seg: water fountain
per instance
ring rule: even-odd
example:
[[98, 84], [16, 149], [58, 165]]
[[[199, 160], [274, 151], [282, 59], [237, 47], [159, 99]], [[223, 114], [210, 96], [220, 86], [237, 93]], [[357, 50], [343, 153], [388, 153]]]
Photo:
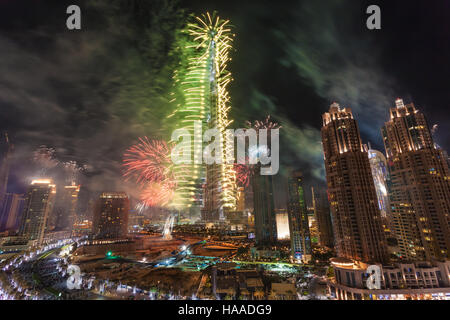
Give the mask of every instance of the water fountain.
[[172, 235], [171, 235], [173, 227], [174, 221], [174, 216], [172, 215], [168, 215], [170, 216], [166, 219], [162, 235], [164, 240], [172, 240]]

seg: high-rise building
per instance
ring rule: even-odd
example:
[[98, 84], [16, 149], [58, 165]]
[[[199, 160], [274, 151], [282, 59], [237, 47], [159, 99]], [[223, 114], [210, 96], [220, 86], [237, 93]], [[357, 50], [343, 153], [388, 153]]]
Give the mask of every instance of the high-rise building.
[[294, 171], [288, 179], [288, 201], [287, 208], [289, 219], [289, 224], [292, 256], [297, 260], [302, 260], [309, 261], [311, 257], [311, 243], [308, 220], [307, 213], [307, 209], [304, 196], [303, 179], [302, 173], [299, 171]]
[[288, 213], [286, 209], [277, 209], [275, 210], [276, 214], [277, 236], [278, 241], [279, 240], [289, 240], [290, 238], [289, 221], [289, 217]]
[[371, 148], [370, 143], [368, 146], [364, 145], [365, 151], [367, 151], [371, 168], [373, 178], [378, 201], [378, 206], [381, 214], [383, 229], [387, 238], [391, 236], [391, 224], [392, 220], [390, 206], [389, 207], [388, 186], [390, 178], [388, 170], [386, 157], [379, 151]]
[[23, 210], [24, 199], [24, 195], [22, 194], [7, 193], [4, 199], [4, 203], [3, 208], [5, 218], [1, 230], [4, 231], [4, 230], [11, 231], [16, 231], [18, 224], [19, 213]]
[[28, 189], [25, 200], [24, 209], [22, 214], [19, 232], [19, 235], [28, 240], [36, 240], [38, 244], [42, 244], [47, 226], [47, 221], [53, 207], [56, 190], [56, 188], [51, 179], [37, 179], [32, 181]]
[[382, 227], [382, 221], [367, 152], [364, 151], [360, 136], [359, 129], [350, 108], [341, 108], [337, 103], [333, 103], [328, 112], [323, 115], [323, 126], [321, 130], [329, 198], [332, 213], [336, 250], [339, 257], [358, 260], [366, 262], [382, 262], [388, 259], [386, 239]]
[[328, 200], [328, 196], [325, 190], [323, 190], [312, 187], [312, 198], [314, 211], [314, 215], [316, 219], [317, 223], [319, 245], [331, 248], [335, 247], [334, 246], [334, 242], [333, 229], [331, 217], [330, 208]]
[[246, 208], [246, 206], [245, 191], [243, 187], [239, 187], [238, 189], [237, 187], [236, 198], [236, 210], [244, 212]]
[[[194, 138], [190, 141], [194, 161], [189, 164], [180, 164], [174, 165], [174, 171], [177, 178], [177, 190], [172, 205], [180, 210], [184, 210], [203, 202], [202, 215], [208, 219], [224, 221], [227, 210], [235, 210], [236, 205], [235, 174], [230, 154], [230, 147], [226, 142], [226, 130], [232, 122], [228, 117], [230, 106], [230, 99], [227, 88], [232, 79], [231, 74], [227, 68], [233, 35], [230, 28], [229, 21], [219, 18], [214, 12], [211, 16], [208, 12], [189, 23], [180, 44], [183, 58], [174, 76], [175, 82], [175, 91], [173, 95], [173, 101], [177, 106], [176, 111], [169, 116], [170, 121], [176, 121], [175, 129], [182, 129]], [[203, 164], [203, 147], [210, 143], [203, 143], [202, 129], [217, 129], [220, 139], [215, 137], [214, 155], [216, 160], [220, 158], [221, 162]], [[204, 181], [205, 188], [202, 196], [201, 187]]]
[[4, 199], [6, 195], [9, 173], [10, 163], [10, 159], [13, 147], [10, 143], [7, 133], [5, 133], [4, 138], [1, 145], [3, 150], [0, 150], [2, 154], [0, 161], [0, 226], [6, 222], [7, 217], [5, 215], [8, 213], [4, 209]]
[[255, 230], [256, 242], [259, 245], [274, 245], [277, 241], [276, 217], [275, 213], [273, 190], [273, 183], [272, 176], [268, 175], [260, 175], [259, 172], [260, 165], [258, 164], [255, 169], [255, 173], [252, 178], [254, 209]]
[[308, 218], [309, 232], [310, 230], [311, 245], [313, 246], [316, 244], [318, 244], [319, 234], [317, 223], [314, 213], [314, 208], [311, 206], [307, 206]]
[[450, 238], [450, 175], [447, 161], [442, 150], [435, 147], [425, 116], [415, 107], [413, 103], [404, 105], [402, 98], [395, 101], [396, 106], [390, 109], [390, 118], [382, 129], [382, 133], [388, 161], [391, 180], [390, 193], [390, 203], [392, 211], [394, 233], [397, 239], [401, 256], [409, 260], [441, 260], [449, 258]]
[[237, 199], [236, 204], [237, 202], [236, 210], [231, 211], [230, 209], [225, 211], [226, 216], [226, 220], [228, 227], [232, 230], [239, 230], [248, 229], [249, 225], [248, 218], [248, 212], [245, 208], [245, 195], [244, 188], [240, 187], [237, 191]]
[[81, 187], [74, 185], [69, 185], [62, 188], [57, 195], [56, 205], [54, 210], [56, 219], [55, 226], [57, 230], [66, 230], [71, 231], [77, 219], [77, 212], [76, 212], [78, 200], [78, 195]]
[[105, 192], [100, 195], [97, 204], [96, 211], [94, 212], [93, 229], [93, 234], [96, 239], [118, 239], [125, 238], [128, 233], [129, 198], [125, 192]]

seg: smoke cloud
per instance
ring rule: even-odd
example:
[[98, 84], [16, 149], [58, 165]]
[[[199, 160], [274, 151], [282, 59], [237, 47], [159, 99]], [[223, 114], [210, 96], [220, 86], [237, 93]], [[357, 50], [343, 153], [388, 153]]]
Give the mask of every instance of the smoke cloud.
[[335, 101], [343, 106], [352, 108], [361, 130], [362, 136], [381, 146], [380, 128], [388, 118], [388, 110], [393, 105], [395, 97], [395, 80], [384, 71], [380, 61], [382, 52], [379, 46], [375, 43], [373, 33], [365, 29], [365, 7], [352, 2], [352, 6], [346, 1], [306, 1], [301, 3], [296, 10], [292, 10], [297, 24], [276, 31], [286, 55], [279, 61], [284, 65], [295, 67], [299, 76], [313, 87], [316, 93], [331, 103]]
[[[83, 11], [82, 30], [75, 32], [68, 31], [63, 24], [58, 24], [65, 16], [64, 2], [53, 8], [55, 14], [41, 11], [49, 8], [36, 6], [36, 14], [48, 17], [40, 26], [34, 26], [11, 24], [10, 28], [0, 32], [0, 104], [1, 108], [0, 123], [8, 131], [15, 146], [13, 175], [18, 185], [27, 185], [31, 178], [35, 177], [39, 168], [30, 164], [34, 152], [41, 144], [55, 149], [55, 154], [61, 162], [75, 161], [85, 169], [78, 174], [84, 187], [96, 192], [111, 190], [123, 190], [135, 194], [134, 186], [123, 182], [121, 164], [123, 152], [141, 136], [146, 135], [156, 137], [166, 135], [160, 121], [169, 112], [167, 94], [170, 87], [174, 60], [168, 53], [181, 12], [172, 1], [155, 1], [150, 4], [124, 1], [86, 1], [81, 4]], [[56, 177], [58, 173], [48, 170], [48, 174]]]

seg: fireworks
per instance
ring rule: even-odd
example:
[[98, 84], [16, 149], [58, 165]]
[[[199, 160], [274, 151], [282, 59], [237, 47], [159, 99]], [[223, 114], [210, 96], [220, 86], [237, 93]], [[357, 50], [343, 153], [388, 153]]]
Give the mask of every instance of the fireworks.
[[[276, 122], [271, 121], [270, 114], [264, 120], [260, 121], [261, 120], [256, 120], [253, 124], [249, 121], [246, 122], [247, 126], [251, 127], [256, 130], [259, 136], [259, 130], [267, 130], [268, 136], [270, 136], [271, 130], [275, 129], [279, 129], [282, 127]], [[270, 155], [270, 144], [261, 144], [260, 140], [258, 147], [254, 146], [250, 147], [248, 152], [248, 156], [254, 161]]]
[[136, 178], [137, 182], [143, 185], [150, 181], [153, 182], [159, 182], [163, 181], [167, 178], [169, 169], [171, 163], [169, 146], [163, 140], [153, 140], [149, 141], [147, 137], [139, 138], [139, 143], [129, 148], [124, 155], [124, 162], [123, 164], [126, 169], [124, 176], [128, 178], [132, 177]]
[[149, 182], [144, 188], [140, 195], [140, 199], [146, 207], [152, 207], [157, 206], [164, 207], [169, 205], [174, 196], [174, 188], [170, 184], [164, 183], [157, 183]]
[[[265, 156], [269, 156], [270, 152], [268, 145], [260, 145], [258, 146], [251, 146], [248, 151], [245, 164], [235, 164], [234, 169], [236, 173], [237, 182], [239, 186], [244, 187], [248, 187], [254, 173], [254, 165], [250, 164], [250, 162], [257, 162], [261, 157]], [[266, 129], [270, 132], [271, 129], [278, 129], [282, 127], [277, 123], [272, 121], [269, 114], [263, 121], [257, 120], [253, 123], [250, 121], [246, 122], [247, 126], [256, 130]]]
[[161, 140], [149, 140], [147, 137], [139, 138], [139, 143], [131, 147], [125, 152], [123, 162], [124, 172], [124, 176], [127, 180], [134, 179], [138, 184], [141, 190], [140, 199], [145, 207], [160, 206], [168, 206], [174, 196], [174, 190], [176, 185], [172, 170], [172, 165], [170, 156], [171, 152], [171, 147], [165, 142]]
[[86, 166], [81, 166], [75, 161], [70, 161], [62, 163], [62, 165], [67, 174], [67, 181], [73, 185], [76, 184], [76, 181], [78, 177], [79, 173], [85, 170]]
[[55, 150], [44, 145], [41, 145], [38, 149], [33, 152], [33, 161], [39, 165], [41, 169], [41, 174], [45, 174], [47, 170], [52, 168], [58, 165], [58, 161], [55, 157]]
[[254, 170], [252, 169], [252, 165], [248, 164], [248, 157], [246, 163], [247, 164], [235, 164], [234, 169], [236, 173], [236, 177], [237, 183], [240, 187], [248, 187], [250, 186], [250, 182], [253, 175]]
[[141, 214], [145, 212], [148, 208], [147, 204], [144, 202], [138, 202], [140, 203], [136, 204], [135, 209], [137, 211]]
[[255, 129], [255, 130], [266, 129], [270, 130], [273, 129], [278, 129], [282, 128], [278, 123], [274, 122], [271, 121], [271, 118], [269, 114], [263, 121], [257, 120], [252, 124], [252, 122], [248, 121], [246, 123], [248, 127], [251, 127]]
[[62, 162], [56, 158], [56, 153], [54, 148], [52, 148], [42, 145], [33, 152], [33, 161], [40, 167], [40, 176], [46, 176], [48, 170], [58, 166], [59, 169], [63, 169], [66, 175], [66, 179], [69, 184], [75, 185], [78, 177], [79, 173], [86, 169], [86, 166], [80, 165], [75, 161]]
[[[228, 20], [224, 20], [215, 15], [207, 14], [196, 18], [193, 23], [189, 23], [184, 31], [185, 36], [180, 44], [182, 51], [181, 56], [186, 57], [182, 61], [179, 69], [174, 72], [175, 88], [179, 96], [173, 93], [174, 97], [173, 101], [177, 107], [176, 111], [170, 116], [178, 119], [177, 129], [184, 129], [190, 132], [194, 139], [202, 139], [195, 135], [194, 123], [199, 120], [203, 126], [210, 128], [216, 127], [225, 138], [225, 131], [232, 122], [228, 117], [230, 99], [227, 88], [232, 79], [231, 74], [227, 69], [227, 64], [230, 60], [229, 53], [231, 49], [232, 36]], [[216, 185], [212, 187], [218, 199], [217, 203], [224, 207], [235, 207], [235, 177], [233, 165], [227, 164], [228, 148], [223, 138], [223, 144], [220, 149], [222, 164], [215, 166], [212, 170], [208, 169], [210, 180], [217, 181]], [[176, 206], [185, 208], [191, 206], [199, 192], [198, 186], [205, 175], [205, 167], [199, 164], [184, 164], [175, 166], [178, 184]], [[194, 150], [195, 154], [201, 154], [201, 150]]]

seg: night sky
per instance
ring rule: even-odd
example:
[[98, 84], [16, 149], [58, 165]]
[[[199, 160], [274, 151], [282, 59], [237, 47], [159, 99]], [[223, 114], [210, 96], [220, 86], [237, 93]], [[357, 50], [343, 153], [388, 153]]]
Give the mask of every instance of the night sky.
[[[320, 143], [321, 116], [333, 101], [352, 108], [359, 125], [364, 143], [370, 141], [373, 147], [384, 151], [379, 129], [388, 118], [388, 111], [397, 97], [403, 97], [406, 103], [413, 102], [426, 116], [431, 126], [438, 124], [434, 141], [446, 150], [450, 148], [448, 105], [450, 98], [450, 2], [445, 0], [421, 1], [356, 1], [352, 0], [290, 1], [62, 1], [5, 1], [0, 2], [0, 130], [8, 132], [15, 148], [10, 191], [21, 191], [37, 171], [30, 160], [35, 149], [41, 145], [55, 148], [58, 159], [62, 161], [74, 160], [87, 168], [81, 178], [83, 186], [92, 191], [125, 190], [133, 194], [133, 187], [122, 182], [120, 166], [123, 152], [140, 136], [163, 137], [167, 135], [162, 120], [170, 111], [167, 97], [172, 73], [178, 59], [171, 54], [174, 31], [182, 26], [187, 14], [217, 10], [220, 16], [231, 20], [236, 35], [230, 68], [235, 80], [231, 86], [232, 109], [231, 116], [235, 121], [235, 127], [242, 127], [246, 120], [262, 119], [269, 114], [282, 125], [280, 155], [284, 173], [287, 167], [302, 168], [309, 185], [323, 184], [324, 176], [322, 149]], [[66, 30], [66, 9], [69, 4], [79, 4], [82, 11], [82, 29], [75, 31]], [[382, 14], [382, 29], [373, 31], [366, 29], [366, 9], [369, 4], [379, 4]]]

